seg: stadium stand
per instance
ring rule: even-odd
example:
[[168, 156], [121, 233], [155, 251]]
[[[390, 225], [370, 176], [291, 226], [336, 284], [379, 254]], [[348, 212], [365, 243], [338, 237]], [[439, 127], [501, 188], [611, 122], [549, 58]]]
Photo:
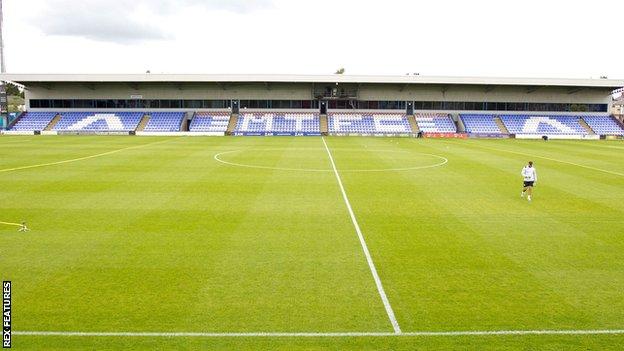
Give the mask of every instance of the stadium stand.
[[230, 112], [197, 112], [191, 121], [189, 129], [190, 132], [212, 132], [225, 133], [230, 119]]
[[144, 114], [143, 112], [67, 112], [61, 114], [61, 118], [54, 128], [57, 131], [135, 131]]
[[419, 114], [415, 115], [416, 122], [420, 130], [425, 133], [457, 133], [457, 128], [450, 115], [442, 113], [426, 113], [424, 114]]
[[26, 112], [11, 129], [15, 131], [41, 131], [45, 129], [48, 124], [52, 121], [57, 114], [56, 112]]
[[282, 112], [244, 112], [239, 115], [236, 127], [234, 133], [238, 135], [320, 135], [320, 122], [318, 113], [308, 112], [290, 112], [286, 113]]
[[624, 129], [610, 116], [583, 116], [583, 120], [587, 123], [594, 132], [599, 135], [624, 135]]
[[144, 129], [145, 132], [176, 132], [180, 131], [181, 124], [185, 114], [184, 112], [155, 112], [150, 114], [150, 118], [147, 124]]
[[487, 114], [460, 114], [460, 117], [465, 126], [466, 132], [470, 133], [483, 134], [502, 134], [501, 130], [497, 124], [496, 125], [495, 115]]
[[581, 125], [579, 116], [554, 116], [532, 115], [500, 115], [501, 119], [511, 134], [518, 134], [571, 135], [588, 135], [587, 130]]
[[408, 120], [405, 114], [399, 113], [358, 113], [347, 112], [343, 113], [330, 113], [328, 117], [329, 119], [329, 133], [368, 134], [407, 134], [411, 133], [411, 128]]
[[[467, 133], [496, 135], [507, 133], [506, 128], [510, 134], [561, 135], [593, 135], [592, 131], [599, 135], [617, 135], [624, 136], [624, 127], [611, 116], [605, 115], [565, 115], [513, 114], [499, 115], [485, 113], [464, 113], [459, 115]], [[231, 120], [229, 112], [197, 112], [191, 121], [189, 131], [194, 132], [225, 133], [230, 122], [236, 135], [320, 135], [321, 131], [319, 114], [308, 110], [301, 112], [278, 112], [277, 111], [243, 111], [236, 119]], [[25, 112], [9, 130], [18, 132], [43, 131], [47, 128], [57, 131], [135, 131], [144, 116], [143, 112], [104, 112]], [[412, 134], [412, 128], [406, 114], [398, 112], [329, 112], [328, 116], [328, 133], [341, 134]], [[180, 132], [186, 112], [151, 112], [141, 125], [145, 132]], [[457, 127], [449, 114], [441, 113], [418, 113], [414, 119], [420, 131], [427, 133], [457, 133]]]

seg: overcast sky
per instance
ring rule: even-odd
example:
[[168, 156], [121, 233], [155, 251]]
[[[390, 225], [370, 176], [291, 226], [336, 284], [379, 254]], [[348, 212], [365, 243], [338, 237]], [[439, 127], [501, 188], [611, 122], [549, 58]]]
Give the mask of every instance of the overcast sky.
[[507, 1], [467, 0], [437, 0], [433, 1], [385, 0], [381, 1], [357, 0], [4, 0], [6, 59], [9, 73], [143, 73], [149, 69], [153, 73], [274, 73], [329, 74], [343, 66], [348, 74], [383, 74], [402, 75], [415, 72], [425, 75], [548, 77], [595, 77], [624, 78], [624, 55], [621, 1], [600, 0], [563, 2], [542, 0]]

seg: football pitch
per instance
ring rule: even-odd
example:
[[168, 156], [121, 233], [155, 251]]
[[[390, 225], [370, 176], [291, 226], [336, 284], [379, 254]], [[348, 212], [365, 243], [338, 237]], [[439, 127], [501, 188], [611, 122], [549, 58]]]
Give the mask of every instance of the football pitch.
[[[624, 141], [439, 140], [435, 139], [340, 137], [284, 137], [170, 138], [90, 136], [2, 137], [0, 153], [0, 221], [11, 223], [26, 221], [31, 231], [22, 233], [14, 226], [0, 224], [0, 278], [12, 281], [13, 348], [18, 349], [283, 349], [375, 349], [620, 350], [624, 341]], [[521, 197], [521, 168], [532, 159], [539, 175], [532, 203]]]

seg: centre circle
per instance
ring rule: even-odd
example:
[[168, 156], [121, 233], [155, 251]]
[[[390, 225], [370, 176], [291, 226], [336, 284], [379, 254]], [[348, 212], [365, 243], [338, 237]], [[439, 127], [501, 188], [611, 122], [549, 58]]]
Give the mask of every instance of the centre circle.
[[[214, 160], [223, 164], [236, 167], [283, 171], [308, 172], [334, 172], [330, 165], [326, 168], [308, 168], [304, 167], [298, 168], [284, 167], [268, 166], [246, 162], [237, 162], [228, 160], [229, 156], [247, 154], [251, 152], [259, 153], [266, 152], [305, 151], [327, 151], [321, 148], [295, 149], [290, 149], [243, 149], [226, 151], [218, 153], [214, 155]], [[368, 151], [377, 153], [384, 152], [395, 154], [402, 154], [406, 156], [417, 156], [430, 158], [433, 161], [424, 165], [419, 165], [404, 167], [374, 168], [368, 169], [364, 168], [360, 169], [339, 168], [339, 172], [381, 172], [406, 171], [433, 168], [443, 166], [448, 163], [448, 159], [439, 155], [408, 151], [386, 150], [350, 149], [333, 149], [332, 154], [336, 159], [336, 155], [345, 152], [356, 152], [362, 155], [366, 155]]]

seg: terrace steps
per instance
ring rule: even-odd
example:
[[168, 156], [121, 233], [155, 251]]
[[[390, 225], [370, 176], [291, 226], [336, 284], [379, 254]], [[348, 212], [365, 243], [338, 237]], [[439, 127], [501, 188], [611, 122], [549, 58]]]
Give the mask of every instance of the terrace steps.
[[184, 117], [181, 122], [180, 129], [181, 132], [188, 132], [189, 130], [190, 120], [191, 122], [193, 118], [195, 118], [196, 113], [194, 112], [188, 112]]
[[149, 122], [150, 118], [149, 115], [145, 114], [142, 118], [137, 127], [136, 131], [140, 132], [143, 131]]
[[44, 129], [44, 131], [49, 131], [53, 130], [56, 125], [60, 120], [61, 119], [61, 115], [59, 114], [57, 114]]
[[596, 135], [596, 134], [583, 118], [579, 118], [579, 124], [586, 130], [589, 135]]
[[495, 122], [499, 128], [502, 134], [510, 134], [509, 131], [505, 125], [502, 120], [499, 116], [497, 116], [493, 118]]
[[618, 125], [623, 129], [624, 129], [624, 120], [621, 120], [614, 115], [611, 115], [611, 117], [615, 122]]
[[456, 129], [458, 133], [465, 133], [466, 131], [465, 125], [459, 116], [460, 115], [455, 114], [451, 116], [456, 126]]
[[180, 127], [180, 132], [187, 132], [189, 131], [189, 127], [190, 123], [188, 122], [191, 120], [183, 119], [181, 124]]
[[321, 114], [319, 118], [320, 129], [321, 135], [328, 135], [328, 119], [326, 114]]
[[412, 133], [416, 134], [420, 132], [420, 128], [419, 128], [414, 115], [408, 115], [407, 117]]
[[236, 128], [238, 121], [239, 114], [235, 114], [233, 113], [230, 118], [226, 132], [226, 135], [233, 135], [234, 132]]

